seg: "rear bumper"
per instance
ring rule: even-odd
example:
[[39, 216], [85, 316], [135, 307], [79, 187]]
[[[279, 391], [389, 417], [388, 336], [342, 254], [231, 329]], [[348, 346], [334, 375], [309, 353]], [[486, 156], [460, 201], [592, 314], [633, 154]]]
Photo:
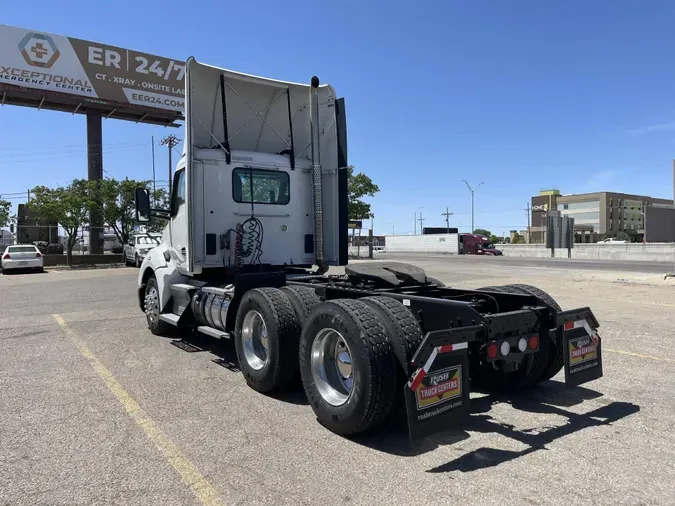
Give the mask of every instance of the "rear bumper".
[[2, 260], [2, 266], [3, 270], [26, 269], [30, 269], [39, 268], [43, 267], [43, 262], [42, 258], [33, 258], [35, 259], [17, 260]]
[[[412, 360], [411, 374], [405, 387], [405, 398], [410, 438], [416, 440], [446, 429], [468, 417], [470, 408], [469, 349], [477, 341], [483, 344], [496, 336], [501, 329], [513, 333], [517, 320], [523, 323], [522, 331], [526, 334], [534, 323], [541, 323], [534, 309], [494, 315], [481, 324], [429, 332], [425, 336]], [[565, 361], [565, 383], [569, 388], [602, 377], [601, 342], [596, 330], [599, 325], [590, 308], [580, 308], [557, 313], [548, 335], [539, 334], [540, 339], [552, 339], [556, 346], [563, 346]]]

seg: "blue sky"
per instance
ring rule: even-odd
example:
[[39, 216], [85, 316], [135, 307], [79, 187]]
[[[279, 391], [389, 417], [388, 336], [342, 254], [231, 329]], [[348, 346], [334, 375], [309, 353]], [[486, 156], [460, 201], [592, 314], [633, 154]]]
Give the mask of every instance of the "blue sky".
[[[53, 1], [33, 0], [29, 3], [4, 2], [2, 23], [95, 41], [178, 59], [194, 56], [203, 62], [249, 73], [305, 83], [314, 73], [346, 98], [350, 163], [373, 178], [382, 190], [373, 201], [376, 233], [412, 232], [414, 213], [421, 205], [426, 225], [442, 225], [446, 205], [453, 213], [451, 224], [467, 231], [470, 226], [470, 193], [461, 181], [484, 182], [476, 194], [476, 225], [500, 233], [527, 227], [525, 208], [530, 196], [544, 188], [557, 187], [564, 193], [610, 190], [673, 198], [672, 161], [675, 156], [675, 5], [670, 1], [572, 0], [565, 2], [522, 0], [400, 2], [396, 1], [292, 2], [148, 1], [88, 2], [69, 0], [67, 8], [54, 9]], [[83, 116], [6, 106], [0, 108], [0, 194], [23, 191], [38, 184], [53, 185], [86, 175], [85, 120]], [[104, 170], [115, 177], [152, 178], [151, 140], [179, 131], [107, 119], [104, 123]], [[158, 179], [166, 179], [167, 163], [165, 148], [155, 147]]]

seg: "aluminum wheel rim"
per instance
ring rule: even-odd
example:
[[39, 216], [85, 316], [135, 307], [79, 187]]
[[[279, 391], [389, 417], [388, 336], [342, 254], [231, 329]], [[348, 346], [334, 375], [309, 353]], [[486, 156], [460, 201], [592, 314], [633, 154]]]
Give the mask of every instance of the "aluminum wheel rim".
[[251, 310], [245, 315], [242, 326], [242, 342], [245, 359], [250, 367], [255, 370], [260, 370], [266, 365], [269, 359], [268, 348], [268, 333], [266, 325], [261, 314], [255, 310]]
[[146, 292], [145, 303], [145, 311], [148, 321], [153, 324], [157, 322], [159, 317], [159, 307], [158, 292], [155, 286], [153, 286]]
[[353, 389], [353, 367], [352, 354], [347, 342], [339, 332], [333, 329], [327, 328], [320, 331], [316, 336], [313, 342], [311, 352], [311, 369], [314, 382], [322, 398], [332, 406], [340, 406], [346, 403], [350, 397]]

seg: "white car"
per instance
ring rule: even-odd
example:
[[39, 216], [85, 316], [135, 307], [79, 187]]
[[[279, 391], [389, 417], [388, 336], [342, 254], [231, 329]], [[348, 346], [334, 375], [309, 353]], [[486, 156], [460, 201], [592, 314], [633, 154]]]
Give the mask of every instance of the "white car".
[[4, 251], [2, 255], [1, 262], [3, 274], [5, 274], [10, 270], [14, 270], [29, 269], [40, 272], [44, 272], [44, 260], [43, 256], [37, 247], [33, 245], [9, 245]]
[[157, 234], [140, 234], [131, 236], [128, 242], [124, 247], [123, 254], [123, 260], [126, 265], [134, 264], [136, 267], [140, 267], [145, 255], [153, 248], [160, 244], [161, 240], [161, 235]]

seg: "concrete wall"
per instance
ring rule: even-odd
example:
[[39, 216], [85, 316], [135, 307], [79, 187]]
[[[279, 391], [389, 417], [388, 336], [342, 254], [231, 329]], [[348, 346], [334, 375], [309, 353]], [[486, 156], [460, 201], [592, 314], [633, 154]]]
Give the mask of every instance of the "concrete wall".
[[[647, 261], [670, 262], [675, 261], [675, 244], [671, 243], [632, 243], [628, 244], [575, 244], [571, 251], [571, 258], [578, 259]], [[498, 244], [497, 248], [503, 251], [505, 256], [516, 257], [551, 258], [551, 251], [540, 244]], [[568, 254], [567, 249], [555, 249], [555, 258], [567, 258]]]
[[385, 241], [385, 248], [387, 252], [429, 253], [435, 253], [458, 254], [458, 249], [459, 245], [458, 234], [436, 234], [432, 235], [393, 236], [386, 236]]

